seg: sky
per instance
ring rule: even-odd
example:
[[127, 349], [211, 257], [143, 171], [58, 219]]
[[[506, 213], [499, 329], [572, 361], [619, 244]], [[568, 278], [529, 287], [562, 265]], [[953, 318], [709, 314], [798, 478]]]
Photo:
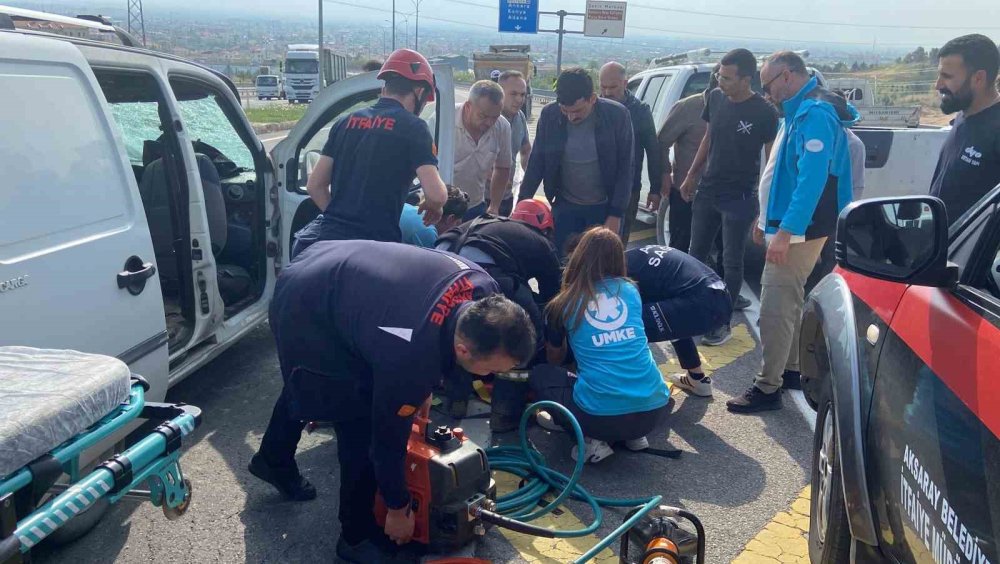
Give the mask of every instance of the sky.
[[[1000, 0], [963, 0], [959, 2], [931, 0], [756, 0], [752, 2], [728, 0], [635, 0], [627, 2], [626, 39], [654, 36], [684, 39], [699, 37], [714, 42], [706, 47], [729, 48], [748, 40], [767, 39], [788, 42], [790, 47], [869, 48], [873, 46], [898, 49], [920, 45], [927, 47], [939, 46], [949, 39], [967, 33], [979, 32], [1000, 41]], [[266, 16], [294, 14], [303, 17], [315, 17], [318, 0], [213, 0], [210, 4], [200, 0], [144, 0], [144, 9], [149, 13], [159, 10], [207, 10]], [[462, 22], [483, 32], [496, 27], [499, 0], [422, 0], [420, 6], [423, 23]], [[325, 19], [328, 25], [340, 19], [380, 22], [391, 15], [393, 0], [325, 0]], [[583, 12], [586, 0], [539, 0], [543, 11], [565, 10]], [[414, 12], [413, 0], [395, 0], [398, 13]], [[554, 27], [557, 18], [542, 16], [541, 27]], [[582, 21], [567, 19], [567, 29], [582, 29]]]

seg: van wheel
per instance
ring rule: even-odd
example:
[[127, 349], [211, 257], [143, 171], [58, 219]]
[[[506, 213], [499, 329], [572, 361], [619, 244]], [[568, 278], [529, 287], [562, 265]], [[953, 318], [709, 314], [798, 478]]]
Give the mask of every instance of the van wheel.
[[833, 564], [850, 561], [850, 547], [851, 539], [845, 504], [839, 457], [835, 411], [831, 387], [827, 384], [820, 402], [814, 435], [813, 466], [811, 477], [809, 548], [810, 561], [814, 564]]

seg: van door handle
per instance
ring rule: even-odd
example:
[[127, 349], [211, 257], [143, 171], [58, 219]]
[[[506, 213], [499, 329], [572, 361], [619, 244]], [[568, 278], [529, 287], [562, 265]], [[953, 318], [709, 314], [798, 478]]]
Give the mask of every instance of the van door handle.
[[157, 273], [155, 266], [150, 262], [143, 262], [141, 258], [137, 256], [131, 256], [126, 262], [123, 271], [117, 274], [117, 284], [119, 289], [127, 289], [131, 295], [139, 295], [144, 290], [147, 280]]

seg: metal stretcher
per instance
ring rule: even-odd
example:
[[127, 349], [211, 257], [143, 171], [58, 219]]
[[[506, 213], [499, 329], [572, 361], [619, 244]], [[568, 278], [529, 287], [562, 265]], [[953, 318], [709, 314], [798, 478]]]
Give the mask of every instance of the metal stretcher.
[[[16, 460], [15, 455], [35, 457], [21, 468], [0, 476], [0, 564], [21, 562], [34, 546], [100, 501], [114, 504], [124, 498], [148, 500], [160, 508], [168, 519], [176, 519], [187, 511], [191, 497], [191, 484], [183, 475], [179, 462], [182, 439], [193, 432], [201, 421], [201, 411], [195, 406], [146, 402], [145, 395], [150, 385], [141, 377], [128, 374], [127, 398], [98, 420], [46, 453], [39, 455], [23, 445], [42, 445], [31, 436], [31, 429], [17, 429], [16, 437], [10, 432], [11, 424], [6, 429], [0, 428], [0, 464]], [[81, 456], [88, 449], [100, 444], [139, 419], [161, 422], [131, 447], [98, 465], [86, 475], [81, 475]], [[11, 395], [28, 395], [20, 381], [15, 393], [0, 387], [0, 396], [9, 401]], [[82, 401], [77, 394], [66, 400], [92, 408], [96, 403], [89, 397]], [[4, 383], [3, 358], [0, 353], [0, 384]], [[14, 405], [31, 404], [29, 398]], [[38, 415], [39, 409], [21, 416]], [[68, 482], [59, 479], [68, 475]]]

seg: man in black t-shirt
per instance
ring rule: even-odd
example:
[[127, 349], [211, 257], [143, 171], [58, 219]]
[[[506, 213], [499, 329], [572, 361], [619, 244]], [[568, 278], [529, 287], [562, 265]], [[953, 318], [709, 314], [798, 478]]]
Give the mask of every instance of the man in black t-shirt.
[[[759, 208], [756, 189], [760, 168], [761, 150], [768, 156], [777, 131], [778, 119], [776, 110], [750, 87], [756, 68], [756, 57], [746, 49], [736, 49], [723, 56], [718, 72], [719, 88], [711, 92], [702, 117], [709, 125], [681, 191], [682, 197], [689, 202], [693, 199], [690, 254], [699, 261], [706, 262], [715, 238], [721, 227], [723, 239], [722, 263], [726, 285], [735, 304], [742, 286], [744, 249]], [[712, 346], [724, 344], [731, 338], [729, 319], [718, 328], [705, 335], [701, 343]], [[703, 170], [700, 181], [695, 180]]]
[[327, 240], [365, 239], [392, 242], [401, 242], [399, 218], [414, 176], [420, 179], [425, 199], [419, 207], [428, 226], [438, 222], [448, 192], [438, 172], [433, 139], [427, 125], [418, 115], [427, 102], [433, 100], [434, 78], [428, 61], [416, 51], [401, 48], [390, 55], [377, 77], [385, 81], [381, 98], [372, 106], [355, 112], [341, 119], [332, 127], [321, 157], [308, 179], [307, 191], [322, 213], [312, 222], [298, 232], [291, 253], [292, 258], [315, 241]]
[[317, 492], [299, 473], [294, 456], [305, 421], [332, 421], [337, 436], [340, 477], [339, 517], [342, 529], [336, 555], [349, 562], [384, 562], [376, 543], [382, 537], [373, 517], [376, 487], [389, 510], [384, 529], [392, 541], [408, 542], [414, 526], [404, 464], [412, 417], [442, 378], [451, 379], [465, 371], [480, 375], [508, 370], [533, 354], [536, 339], [525, 311], [498, 294], [496, 281], [472, 262], [452, 254], [400, 244], [353, 240], [316, 242], [292, 261], [277, 280], [268, 320], [275, 339], [284, 385], [257, 454], [251, 460], [249, 471], [295, 501], [313, 499]]
[[626, 251], [627, 275], [637, 283], [642, 301], [644, 329], [649, 342], [670, 341], [686, 374], [674, 374], [667, 376], [672, 384], [694, 395], [712, 396], [711, 379], [704, 374], [696, 345], [693, 338], [729, 321], [732, 311], [732, 304], [724, 283], [710, 268], [682, 251], [666, 246], [650, 245]]
[[941, 110], [947, 114], [959, 112], [940, 154], [929, 194], [941, 198], [945, 205], [952, 224], [1000, 182], [1000, 96], [996, 83], [1000, 58], [997, 46], [991, 39], [983, 35], [973, 34], [954, 39], [945, 44], [940, 51], [939, 74], [936, 86], [941, 95]]

